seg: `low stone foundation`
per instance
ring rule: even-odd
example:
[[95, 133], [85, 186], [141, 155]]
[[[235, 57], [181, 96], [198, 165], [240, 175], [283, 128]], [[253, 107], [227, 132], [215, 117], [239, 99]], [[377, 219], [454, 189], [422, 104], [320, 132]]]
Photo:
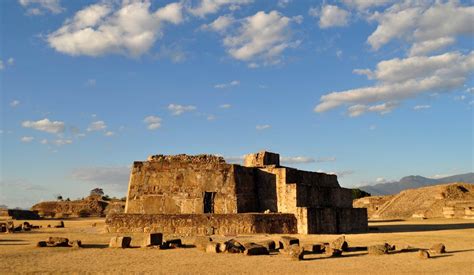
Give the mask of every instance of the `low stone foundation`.
[[108, 231], [120, 233], [125, 232], [158, 232], [168, 234], [174, 234], [186, 236], [199, 235], [208, 235], [212, 234], [223, 235], [248, 234], [297, 234], [297, 221], [295, 215], [291, 214], [269, 213], [271, 214], [255, 213], [241, 213], [239, 214], [114, 214], [107, 216], [106, 223]]
[[326, 234], [361, 233], [368, 232], [367, 213], [366, 208], [307, 208], [307, 224], [308, 232], [301, 232], [299, 233], [318, 234]]

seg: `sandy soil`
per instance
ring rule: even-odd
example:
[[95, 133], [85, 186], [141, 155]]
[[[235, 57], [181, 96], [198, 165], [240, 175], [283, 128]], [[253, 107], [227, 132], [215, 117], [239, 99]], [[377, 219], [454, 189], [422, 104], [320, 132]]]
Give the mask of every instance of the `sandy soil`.
[[[66, 228], [43, 228], [48, 224], [53, 224], [58, 221], [30, 221], [36, 225], [43, 225], [42, 229], [26, 233], [0, 234], [0, 274], [35, 272], [45, 273], [54, 272], [64, 273], [81, 272], [122, 273], [136, 272], [160, 274], [226, 274], [230, 273], [261, 274], [276, 273], [280, 274], [363, 273], [434, 273], [445, 274], [449, 273], [474, 274], [474, 220], [449, 220], [445, 219], [372, 222], [370, 226], [377, 229], [365, 234], [349, 234], [345, 237], [350, 246], [364, 246], [386, 242], [397, 245], [409, 245], [416, 248], [429, 248], [432, 244], [441, 242], [446, 245], [448, 253], [426, 260], [419, 259], [416, 251], [377, 256], [368, 255], [365, 251], [345, 253], [339, 258], [327, 258], [323, 255], [306, 255], [304, 261], [293, 261], [284, 255], [278, 254], [266, 256], [248, 256], [232, 254], [209, 254], [194, 248], [167, 250], [144, 248], [116, 249], [108, 248], [108, 243], [113, 234], [103, 232], [104, 219], [83, 219], [79, 220], [65, 220]], [[50, 236], [59, 236], [81, 240], [85, 247], [77, 249], [69, 248], [36, 248], [36, 243]], [[334, 240], [337, 235], [299, 235], [302, 244]], [[239, 236], [240, 239], [258, 240], [278, 237], [277, 235]], [[144, 235], [133, 234], [132, 245], [140, 245]], [[187, 243], [192, 243], [192, 238], [182, 238]], [[92, 223], [97, 223], [97, 227], [91, 227]], [[230, 238], [221, 236], [221, 240]]]

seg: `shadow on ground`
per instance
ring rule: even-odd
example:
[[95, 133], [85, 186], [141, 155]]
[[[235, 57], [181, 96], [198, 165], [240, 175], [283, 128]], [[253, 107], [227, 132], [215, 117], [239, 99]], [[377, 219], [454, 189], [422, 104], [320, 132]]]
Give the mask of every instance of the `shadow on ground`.
[[371, 232], [380, 233], [385, 233], [408, 232], [417, 232], [430, 231], [449, 230], [472, 229], [474, 229], [474, 223], [462, 223], [458, 224], [399, 224], [389, 225], [391, 224], [383, 225], [377, 225], [376, 227], [370, 226]]

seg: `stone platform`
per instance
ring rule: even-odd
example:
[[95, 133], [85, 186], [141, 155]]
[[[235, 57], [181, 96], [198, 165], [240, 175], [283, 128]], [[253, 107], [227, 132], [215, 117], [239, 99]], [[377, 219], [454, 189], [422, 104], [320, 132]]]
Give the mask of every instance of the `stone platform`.
[[297, 234], [297, 221], [295, 215], [291, 214], [271, 213], [267, 214], [261, 213], [240, 213], [238, 214], [112, 214], [106, 217], [107, 230], [110, 232], [122, 233], [157, 232], [168, 234], [176, 234], [185, 236], [198, 235], [209, 235], [213, 234], [224, 235], [247, 234]]

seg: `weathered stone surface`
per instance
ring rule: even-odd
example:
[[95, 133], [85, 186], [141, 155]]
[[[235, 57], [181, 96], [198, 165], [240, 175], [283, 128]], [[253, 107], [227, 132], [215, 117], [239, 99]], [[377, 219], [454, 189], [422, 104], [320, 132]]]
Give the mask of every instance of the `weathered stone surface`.
[[268, 165], [272, 165], [279, 166], [280, 164], [280, 158], [279, 154], [269, 152], [265, 151], [263, 151], [253, 154], [247, 154], [244, 158], [244, 166], [249, 167], [263, 167]]
[[286, 236], [282, 236], [280, 239], [280, 246], [279, 244], [280, 249], [286, 249], [290, 247], [291, 245], [295, 244], [299, 245], [299, 239], [294, 237]]
[[368, 254], [371, 255], [379, 255], [388, 254], [388, 248], [385, 244], [383, 245], [376, 245], [368, 246]]
[[115, 214], [107, 216], [106, 221], [107, 227], [109, 232], [125, 232], [136, 233], [143, 232], [143, 228], [149, 227], [155, 232], [161, 232], [165, 234], [177, 234], [187, 236], [206, 235], [206, 229], [211, 226], [215, 228], [215, 234], [222, 235], [253, 234], [267, 233], [269, 232], [287, 234], [292, 234], [297, 233], [296, 224], [296, 218], [291, 214], [284, 214], [276, 213], [272, 214], [250, 213], [244, 213], [240, 214], [215, 214], [211, 215], [201, 214]]
[[260, 241], [256, 243], [263, 246], [268, 250], [271, 251], [271, 250], [275, 250], [276, 248], [276, 244], [274, 240], [263, 240], [265, 241]]
[[49, 237], [47, 241], [47, 246], [54, 247], [68, 247], [69, 245], [69, 241], [67, 238], [61, 237]]
[[335, 249], [343, 251], [347, 251], [348, 249], [348, 244], [345, 239], [345, 236], [342, 236], [331, 242], [331, 247]]
[[242, 244], [237, 241], [233, 239], [230, 240], [225, 242], [226, 247], [226, 251], [229, 253], [243, 253], [245, 249], [245, 248]]
[[418, 253], [418, 257], [421, 259], [429, 259], [430, 257], [430, 255], [428, 251], [424, 250], [420, 250]]
[[303, 247], [304, 251], [308, 253], [323, 253], [325, 250], [325, 244], [323, 243], [318, 243], [316, 244], [305, 244]]
[[252, 256], [253, 255], [267, 255], [269, 254], [269, 250], [265, 247], [256, 243], [248, 243], [244, 244], [245, 249], [244, 251], [244, 255]]
[[73, 240], [75, 241], [70, 241], [69, 243], [69, 247], [70, 246], [74, 248], [80, 248], [82, 247], [82, 243], [81, 240]]
[[438, 244], [434, 244], [430, 249], [430, 252], [437, 254], [439, 254], [446, 253], [446, 249], [444, 244], [440, 243], [436, 243]]
[[200, 155], [194, 156], [182, 155], [168, 156], [160, 155], [150, 156], [147, 161], [134, 162], [130, 178], [125, 211], [125, 215], [110, 215], [106, 221], [109, 232], [159, 232], [183, 235], [223, 235], [269, 233], [288, 234], [362, 232], [368, 231], [366, 209], [352, 209], [351, 189], [341, 188], [335, 175], [306, 171], [280, 166], [278, 153], [260, 152], [246, 157], [246, 166], [226, 163], [223, 158], [211, 155]]
[[299, 244], [292, 244], [287, 248], [285, 249], [288, 255], [294, 260], [303, 260], [303, 259], [305, 252], [303, 248], [304, 247], [299, 246]]
[[154, 246], [158, 246], [162, 245], [163, 235], [162, 233], [149, 233], [151, 234], [146, 234], [142, 245], [144, 247]]
[[129, 248], [131, 243], [131, 237], [126, 236], [124, 237], [112, 237], [110, 242], [109, 245], [110, 248]]

